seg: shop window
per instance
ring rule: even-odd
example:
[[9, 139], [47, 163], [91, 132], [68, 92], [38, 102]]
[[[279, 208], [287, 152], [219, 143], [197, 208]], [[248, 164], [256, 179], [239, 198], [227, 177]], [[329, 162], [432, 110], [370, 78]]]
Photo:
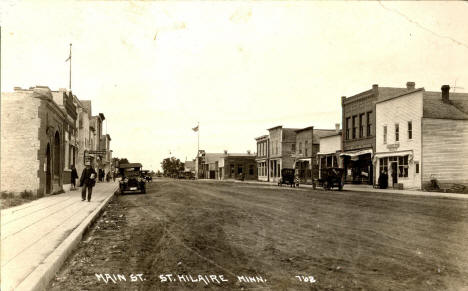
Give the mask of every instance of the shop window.
[[356, 122], [357, 116], [353, 116], [352, 119], [352, 139], [355, 139], [356, 137], [357, 126]]
[[368, 137], [372, 135], [372, 123], [371, 119], [372, 115], [372, 111], [368, 111], [370, 112], [367, 112], [366, 121], [367, 119], [367, 132], [366, 136]]
[[399, 125], [397, 122], [395, 125], [395, 141], [399, 141]]
[[384, 170], [385, 171], [388, 173], [388, 164], [389, 160], [386, 156], [385, 158], [380, 158], [379, 167], [379, 171], [381, 174]]
[[302, 144], [303, 143], [299, 142], [299, 154], [302, 154]]
[[345, 135], [346, 140], [349, 140], [350, 138], [350, 131], [349, 133], [350, 129], [349, 131], [350, 127], [350, 119], [348, 116], [346, 119], [346, 137]]
[[419, 174], [419, 162], [415, 162], [415, 170], [416, 174]]
[[336, 155], [333, 155], [333, 165], [334, 167], [338, 167], [338, 164]]
[[408, 128], [408, 139], [411, 140], [412, 138], [412, 121], [408, 121], [408, 126], [407, 124]]
[[243, 173], [243, 169], [242, 165], [238, 165], [238, 174], [242, 174]]
[[292, 153], [293, 152], [297, 151], [296, 150], [296, 145], [294, 142], [291, 146]]
[[387, 128], [386, 124], [383, 128], [383, 143], [386, 144], [387, 144]]
[[408, 155], [404, 156], [402, 156], [398, 157], [398, 176], [401, 177], [408, 177]]
[[254, 167], [255, 166], [251, 165], [249, 167], [249, 175], [254, 175]]
[[230, 166], [230, 171], [232, 177], [234, 174], [234, 166], [232, 163]]
[[364, 134], [364, 126], [363, 124], [364, 114], [360, 114], [359, 117], [359, 138], [362, 138]]

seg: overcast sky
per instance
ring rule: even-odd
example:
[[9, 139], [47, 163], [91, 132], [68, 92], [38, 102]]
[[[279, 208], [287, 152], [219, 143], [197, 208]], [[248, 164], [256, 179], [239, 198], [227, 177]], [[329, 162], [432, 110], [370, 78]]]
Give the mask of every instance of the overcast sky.
[[54, 90], [68, 87], [68, 58], [69, 43], [73, 43], [72, 62], [72, 90], [79, 99], [92, 101], [93, 114], [105, 113], [114, 156], [126, 157], [132, 162], [142, 162], [146, 168], [160, 169], [160, 162], [171, 153], [182, 160], [195, 158], [197, 148], [197, 134], [191, 130], [200, 122], [200, 148], [210, 152], [243, 152], [256, 150], [255, 137], [268, 133], [266, 129], [274, 126], [332, 128], [341, 120], [340, 97], [353, 95], [369, 89], [373, 85], [401, 87], [413, 80], [418, 87], [439, 91], [442, 84], [457, 85], [456, 92], [468, 92], [468, 4], [461, 2], [250, 2], [171, 2], [123, 1], [93, 2], [1, 1], [1, 92], [11, 92], [14, 86], [28, 87], [43, 84]]

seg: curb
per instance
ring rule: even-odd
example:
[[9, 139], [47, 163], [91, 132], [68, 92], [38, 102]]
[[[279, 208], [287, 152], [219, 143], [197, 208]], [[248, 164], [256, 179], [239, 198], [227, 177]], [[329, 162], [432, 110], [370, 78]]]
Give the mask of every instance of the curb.
[[[97, 219], [105, 207], [115, 195], [114, 193], [107, 198], [78, 226], [71, 233], [44, 261], [15, 288], [15, 290], [23, 290], [32, 291], [45, 290], [51, 280], [59, 270], [72, 251], [74, 250], [81, 240], [84, 234], [92, 223]], [[113, 188], [112, 192], [115, 193], [118, 186]]]

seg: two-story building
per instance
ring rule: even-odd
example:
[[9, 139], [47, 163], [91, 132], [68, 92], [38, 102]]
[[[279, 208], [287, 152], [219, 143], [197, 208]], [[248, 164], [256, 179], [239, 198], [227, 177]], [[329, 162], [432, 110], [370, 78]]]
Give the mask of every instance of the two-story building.
[[256, 158], [258, 175], [258, 180], [263, 181], [269, 181], [269, 148], [270, 150], [269, 143], [269, 136], [267, 135], [262, 135], [262, 136], [255, 138], [257, 145], [257, 154]]
[[443, 85], [440, 92], [428, 92], [423, 88], [413, 89], [403, 93], [379, 99], [376, 103], [376, 152], [374, 158], [377, 180], [382, 172], [386, 172], [388, 176], [388, 185], [400, 188], [419, 189], [427, 187], [434, 179], [444, 186], [455, 184], [468, 185], [468, 149], [466, 145], [468, 141], [468, 114], [466, 110], [468, 106], [468, 94], [449, 94], [449, 85]]
[[278, 126], [268, 129], [270, 141], [269, 142], [270, 165], [269, 166], [269, 181], [277, 182], [281, 176], [281, 170], [284, 168], [293, 168], [295, 159], [292, 155], [295, 151], [296, 136], [296, 132], [297, 128], [284, 128], [281, 126]]
[[350, 97], [341, 97], [342, 109], [342, 122], [343, 126], [342, 137], [342, 151], [341, 155], [346, 175], [346, 182], [353, 183], [374, 184], [374, 170], [372, 161], [375, 150], [375, 128], [376, 116], [375, 103], [378, 98], [384, 98], [394, 96], [414, 89], [414, 83], [408, 82], [406, 88], [381, 87], [375, 84], [371, 87], [373, 88]]

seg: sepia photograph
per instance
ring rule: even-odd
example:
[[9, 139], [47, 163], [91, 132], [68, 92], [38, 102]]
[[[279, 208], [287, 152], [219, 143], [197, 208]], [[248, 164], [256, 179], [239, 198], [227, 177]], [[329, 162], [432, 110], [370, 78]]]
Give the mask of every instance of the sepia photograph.
[[106, 1], [4, 0], [0, 2], [0, 121], [1, 291], [134, 290], [468, 290], [468, 1], [180, 1], [110, 0]]

